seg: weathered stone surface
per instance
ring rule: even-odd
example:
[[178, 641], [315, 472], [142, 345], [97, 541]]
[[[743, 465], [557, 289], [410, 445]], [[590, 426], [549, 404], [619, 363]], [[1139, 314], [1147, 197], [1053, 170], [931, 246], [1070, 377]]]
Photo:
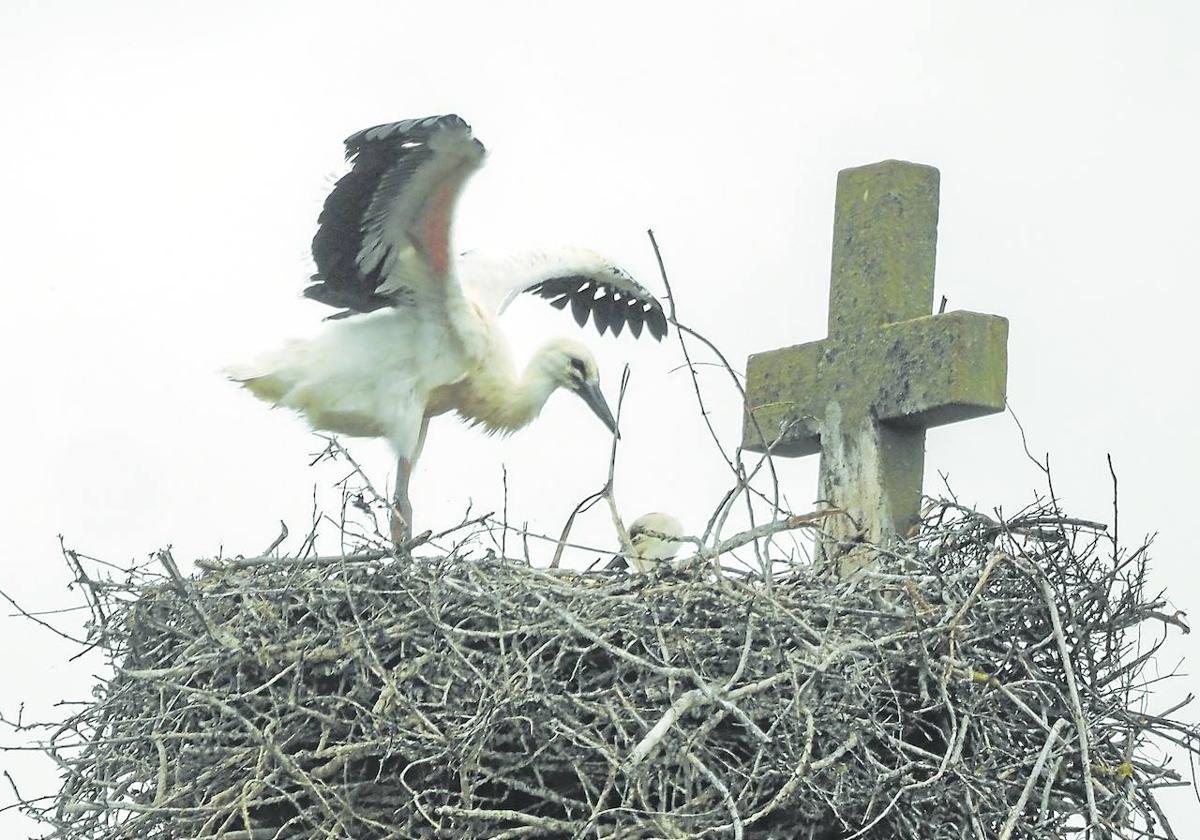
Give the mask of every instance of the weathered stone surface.
[[851, 514], [831, 529], [838, 538], [858, 535], [877, 542], [908, 531], [919, 515], [925, 428], [1001, 411], [1005, 404], [1007, 320], [970, 311], [931, 315], [938, 207], [938, 170], [895, 160], [840, 172], [835, 215], [828, 339], [752, 355], [747, 366], [747, 414], [742, 443], [746, 449], [788, 456], [822, 453], [819, 498]]
[[830, 399], [852, 406], [867, 405], [878, 419], [894, 425], [928, 428], [981, 416], [1003, 410], [1005, 402], [1007, 319], [963, 310], [881, 326], [876, 335], [845, 344], [831, 338], [751, 355], [747, 367], [747, 397], [757, 423], [745, 423], [743, 446], [755, 452], [765, 448], [756, 431], [761, 428], [767, 444], [779, 439], [772, 451], [786, 458], [818, 453], [821, 448], [821, 418]]
[[876, 326], [931, 314], [938, 214], [939, 171], [932, 167], [895, 160], [841, 171], [838, 178], [835, 210], [829, 315], [829, 335], [847, 340], [870, 334]]

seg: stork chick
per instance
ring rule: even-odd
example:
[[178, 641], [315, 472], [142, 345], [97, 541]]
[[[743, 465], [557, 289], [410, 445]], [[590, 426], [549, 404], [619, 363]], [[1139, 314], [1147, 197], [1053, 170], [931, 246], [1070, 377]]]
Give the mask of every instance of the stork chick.
[[653, 512], [642, 515], [633, 521], [628, 530], [632, 550], [628, 554], [618, 555], [607, 564], [606, 569], [631, 568], [640, 573], [646, 573], [653, 570], [661, 563], [674, 557], [683, 545], [680, 539], [685, 533], [680, 521], [669, 514], [661, 512]]
[[449, 115], [401, 121], [360, 131], [345, 140], [351, 170], [338, 181], [323, 207], [311, 248], [317, 269], [305, 296], [339, 309], [324, 332], [310, 339], [294, 341], [254, 362], [230, 368], [229, 375], [260, 399], [298, 411], [314, 429], [388, 440], [398, 458], [391, 533], [398, 545], [411, 535], [412, 507], [407, 489], [432, 417], [451, 411], [490, 434], [507, 434], [532, 422], [555, 389], [565, 388], [579, 396], [611, 431], [616, 424], [603, 396], [596, 361], [584, 345], [568, 338], [550, 340], [518, 375], [497, 317], [522, 291], [537, 294], [561, 310], [569, 304], [580, 327], [590, 318], [602, 334], [610, 327], [616, 336], [627, 325], [636, 337], [645, 329], [659, 341], [668, 327], [661, 305], [624, 271], [588, 249], [571, 248], [500, 258], [474, 254], [453, 258], [449, 237], [453, 210], [466, 179], [481, 166], [486, 151], [462, 119]]

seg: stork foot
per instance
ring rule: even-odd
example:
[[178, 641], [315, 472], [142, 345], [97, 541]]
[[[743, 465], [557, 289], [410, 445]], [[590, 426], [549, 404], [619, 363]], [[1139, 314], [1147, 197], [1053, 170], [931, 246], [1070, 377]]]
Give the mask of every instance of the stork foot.
[[400, 548], [410, 540], [412, 534], [411, 523], [408, 517], [405, 516], [400, 506], [393, 504], [389, 521], [391, 538], [395, 548]]

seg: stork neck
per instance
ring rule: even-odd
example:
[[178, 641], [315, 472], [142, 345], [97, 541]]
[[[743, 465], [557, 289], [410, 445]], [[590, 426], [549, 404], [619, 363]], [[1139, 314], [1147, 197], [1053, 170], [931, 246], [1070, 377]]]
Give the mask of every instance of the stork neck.
[[460, 414], [474, 423], [483, 425], [490, 433], [510, 433], [527, 425], [539, 414], [550, 395], [558, 386], [543, 358], [540, 354], [535, 356], [519, 377], [510, 368], [504, 372], [493, 370], [486, 376], [476, 377], [469, 388], [467, 401], [457, 407]]
[[518, 428], [528, 424], [540, 413], [550, 395], [560, 386], [548, 371], [542, 353], [534, 356], [527, 365], [515, 390], [511, 404], [512, 428]]

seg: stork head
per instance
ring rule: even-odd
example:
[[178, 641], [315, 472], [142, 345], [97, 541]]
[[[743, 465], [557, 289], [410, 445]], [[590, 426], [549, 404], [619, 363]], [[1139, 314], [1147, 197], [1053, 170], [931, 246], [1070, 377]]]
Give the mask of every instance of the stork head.
[[598, 367], [590, 351], [582, 344], [571, 339], [561, 338], [549, 343], [542, 351], [542, 359], [547, 367], [546, 371], [555, 383], [579, 396], [611, 431], [616, 431], [616, 422], [600, 389]]

